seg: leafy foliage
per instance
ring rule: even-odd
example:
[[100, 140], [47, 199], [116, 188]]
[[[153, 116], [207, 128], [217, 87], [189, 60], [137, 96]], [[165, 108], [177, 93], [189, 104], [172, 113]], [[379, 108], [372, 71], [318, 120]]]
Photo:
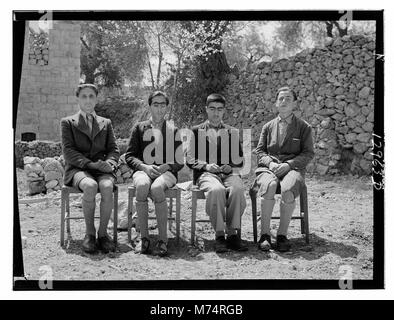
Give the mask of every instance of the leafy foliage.
[[89, 21], [81, 23], [81, 72], [87, 82], [97, 83], [99, 85], [109, 87], [118, 87], [122, 85], [126, 79], [132, 82], [137, 82], [142, 80], [143, 64], [146, 58], [146, 51], [145, 44], [139, 33], [141, 28], [138, 22], [130, 21]]
[[176, 53], [178, 53], [178, 59], [176, 67], [173, 67], [173, 74], [167, 82], [167, 89], [172, 92], [173, 100], [173, 111], [170, 115], [178, 125], [189, 125], [198, 119], [202, 120], [206, 96], [214, 92], [220, 93], [224, 91], [227, 79], [227, 75], [230, 71], [225, 54], [222, 49], [222, 43], [223, 37], [229, 28], [231, 22], [225, 21], [183, 21], [176, 24], [176, 29], [178, 33], [173, 32], [172, 38], [166, 39], [171, 43]]

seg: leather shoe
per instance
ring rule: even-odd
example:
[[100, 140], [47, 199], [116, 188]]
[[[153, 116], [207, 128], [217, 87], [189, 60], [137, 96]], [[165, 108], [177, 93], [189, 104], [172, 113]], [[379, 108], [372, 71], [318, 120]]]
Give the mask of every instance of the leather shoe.
[[95, 235], [92, 235], [86, 234], [82, 243], [82, 249], [87, 253], [93, 253], [97, 251]]
[[271, 236], [268, 234], [263, 234], [262, 236], [261, 234], [260, 240], [258, 242], [258, 249], [262, 251], [269, 251], [271, 248], [272, 243], [271, 242]]
[[100, 237], [98, 237], [97, 241], [97, 245], [100, 250], [104, 253], [113, 252], [115, 251], [115, 244], [114, 244], [112, 239], [107, 235]]
[[248, 249], [248, 247], [247, 246], [243, 244], [241, 238], [237, 235], [236, 234], [229, 236], [227, 239], [227, 248], [236, 251], [247, 251]]
[[291, 248], [290, 242], [289, 241], [286, 236], [282, 235], [277, 235], [277, 237], [276, 246], [278, 251], [283, 252], [289, 251]]
[[223, 253], [228, 251], [226, 244], [226, 241], [224, 236], [220, 236], [216, 238], [215, 249], [216, 253]]
[[150, 244], [150, 240], [144, 237], [143, 239], [142, 237], [140, 244], [141, 244], [140, 253], [141, 254], [149, 254], [150, 252], [150, 248], [149, 250]]
[[168, 250], [167, 245], [164, 241], [160, 240], [159, 240], [157, 244], [158, 254], [161, 257], [167, 256], [168, 254]]

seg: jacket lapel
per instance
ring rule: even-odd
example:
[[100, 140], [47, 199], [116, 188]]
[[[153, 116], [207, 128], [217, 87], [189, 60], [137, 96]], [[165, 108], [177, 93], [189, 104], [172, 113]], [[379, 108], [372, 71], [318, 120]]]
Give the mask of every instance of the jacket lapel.
[[73, 116], [72, 119], [73, 123], [75, 124], [75, 128], [76, 128], [80, 131], [86, 135], [90, 138], [90, 131], [88, 126], [84, 118], [80, 112], [79, 112]]
[[96, 115], [96, 120], [93, 120], [92, 129], [92, 135], [91, 139], [94, 140], [94, 139], [99, 132], [105, 127], [105, 123], [104, 118], [97, 116]]
[[280, 146], [279, 143], [279, 120], [278, 116], [275, 120], [273, 131], [273, 135], [272, 138], [274, 142], [274, 145], [277, 146], [278, 151]]
[[287, 127], [285, 138], [283, 140], [282, 144], [279, 146], [281, 147], [286, 144], [286, 143], [293, 134], [296, 128], [296, 122], [295, 117], [293, 114], [293, 118], [291, 122]]

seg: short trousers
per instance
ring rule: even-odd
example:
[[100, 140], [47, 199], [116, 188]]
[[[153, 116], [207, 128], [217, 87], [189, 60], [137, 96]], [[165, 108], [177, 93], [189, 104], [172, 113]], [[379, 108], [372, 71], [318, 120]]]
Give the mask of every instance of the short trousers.
[[73, 175], [72, 186], [77, 189], [81, 191], [82, 191], [79, 187], [80, 182], [85, 178], [90, 178], [94, 180], [98, 183], [102, 180], [109, 179], [110, 179], [114, 185], [115, 181], [115, 178], [113, 174], [107, 173], [93, 173], [85, 171], [79, 171]]

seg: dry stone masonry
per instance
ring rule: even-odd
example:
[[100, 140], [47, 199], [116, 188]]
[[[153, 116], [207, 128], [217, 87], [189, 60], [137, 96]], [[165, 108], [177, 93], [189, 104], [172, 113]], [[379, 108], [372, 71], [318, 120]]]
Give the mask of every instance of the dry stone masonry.
[[117, 176], [117, 183], [130, 183], [132, 182], [132, 178], [133, 171], [127, 164], [125, 160], [125, 154], [122, 154], [120, 157], [118, 165]]
[[43, 32], [39, 33], [29, 30], [29, 65], [39, 65], [41, 66], [48, 65], [49, 57], [49, 37], [47, 33]]
[[33, 141], [29, 142], [23, 141], [15, 141], [15, 150], [16, 166], [23, 169], [24, 162], [24, 158], [28, 156], [31, 157], [37, 157], [41, 159], [48, 157], [52, 157], [61, 156], [62, 152], [61, 142], [45, 141]]
[[276, 116], [274, 104], [276, 90], [283, 85], [291, 86], [298, 95], [298, 108], [296, 114], [310, 123], [313, 129], [316, 156], [313, 161], [308, 167], [308, 171], [323, 174], [348, 173], [371, 174], [371, 141], [374, 124], [374, 99], [375, 61], [374, 56], [375, 44], [374, 39], [362, 36], [347, 36], [327, 42], [325, 47], [321, 48], [307, 49], [288, 59], [284, 59], [271, 63], [264, 62], [259, 64], [253, 73], [241, 72], [238, 76], [231, 75], [226, 94], [227, 95], [229, 116], [228, 122], [238, 128], [251, 128], [254, 145], [256, 145], [263, 125]]
[[24, 169], [27, 176], [28, 186], [30, 195], [41, 193], [49, 193], [60, 190], [63, 185], [64, 165], [64, 160], [62, 156], [58, 157], [41, 159], [37, 157], [28, 157], [24, 157]]

